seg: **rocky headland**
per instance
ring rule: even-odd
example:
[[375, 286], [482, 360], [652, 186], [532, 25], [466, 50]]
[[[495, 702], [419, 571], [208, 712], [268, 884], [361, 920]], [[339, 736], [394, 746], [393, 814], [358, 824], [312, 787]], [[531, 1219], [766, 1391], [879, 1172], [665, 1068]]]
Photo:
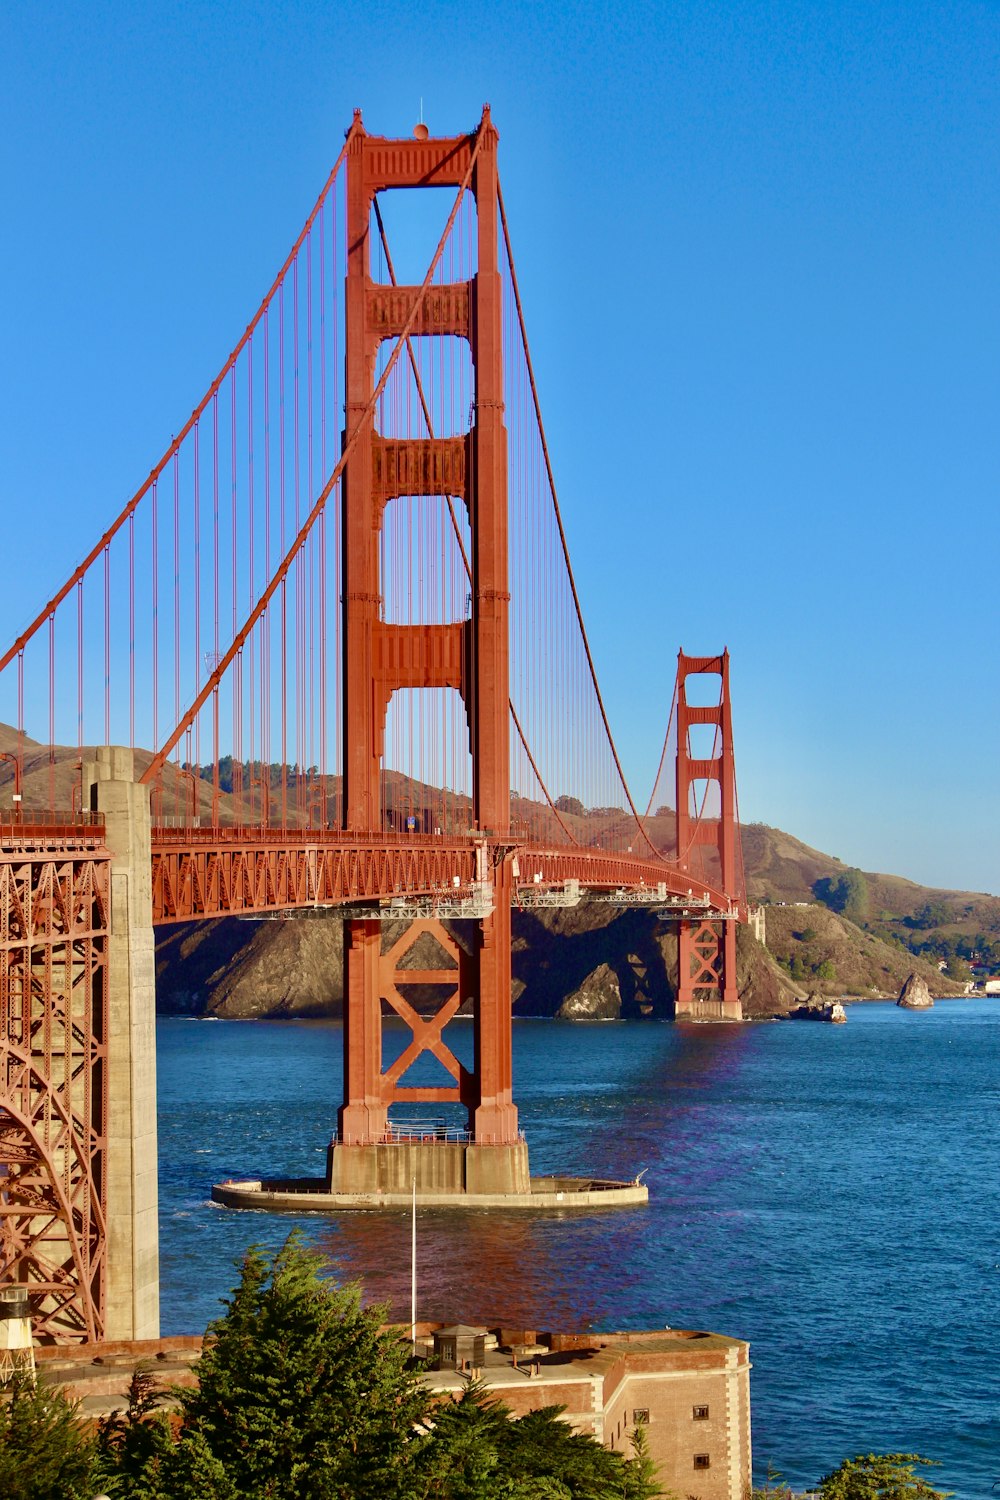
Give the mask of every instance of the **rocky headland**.
[[[223, 919], [159, 929], [157, 948], [157, 1004], [161, 1013], [261, 1019], [341, 1017], [343, 993], [343, 923], [335, 913], [282, 920]], [[555, 1017], [578, 1020], [668, 1018], [673, 1014], [677, 983], [677, 932], [646, 910], [593, 903], [567, 909], [513, 912], [514, 1013], [518, 1016]], [[840, 982], [827, 982], [825, 996], [794, 982], [772, 952], [745, 926], [738, 931], [738, 982], [747, 1019], [765, 1019], [787, 1015], [806, 1004], [810, 991], [822, 1007], [834, 994], [873, 999], [895, 996], [916, 965], [912, 956], [867, 935], [841, 917], [816, 904], [807, 908], [767, 908], [766, 921], [782, 944], [790, 913], [823, 931], [822, 950], [831, 953]], [[927, 965], [920, 965], [921, 977], [939, 993], [959, 992]], [[464, 940], [461, 923], [450, 928], [459, 942]]]

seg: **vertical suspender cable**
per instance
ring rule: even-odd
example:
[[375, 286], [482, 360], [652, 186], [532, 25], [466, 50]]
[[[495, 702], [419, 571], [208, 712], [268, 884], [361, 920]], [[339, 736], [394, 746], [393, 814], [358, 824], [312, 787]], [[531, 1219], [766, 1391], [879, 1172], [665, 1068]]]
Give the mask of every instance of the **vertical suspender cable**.
[[[178, 722], [181, 714], [180, 694], [180, 533], [179, 510], [179, 452], [175, 450], [172, 464], [173, 494], [173, 628], [174, 686], [174, 723]], [[179, 810], [177, 804], [180, 778], [175, 776], [174, 783], [174, 793], [175, 815]], [[178, 748], [178, 761], [181, 754]]]
[[50, 810], [54, 811], [55, 805], [55, 674], [55, 616], [54, 611], [48, 616], [49, 701], [49, 751], [48, 764], [49, 804]]
[[84, 576], [78, 580], [76, 591], [77, 597], [77, 746], [82, 751], [83, 741], [84, 699]]
[[[252, 338], [247, 345], [247, 499], [248, 521], [248, 601], [251, 607], [256, 602], [255, 579], [255, 505], [253, 377], [254, 342]], [[255, 711], [257, 692], [256, 657], [256, 632], [251, 634], [248, 644], [247, 712], [248, 718], [248, 788], [247, 821], [254, 819], [254, 785], [256, 780], [258, 797], [262, 797], [261, 774], [256, 755], [256, 715]]]
[[[283, 831], [287, 828], [288, 808], [287, 699], [288, 672], [287, 587], [284, 575], [280, 587], [281, 630], [280, 655], [280, 714], [279, 718], [281, 738], [281, 826]], [[286, 548], [286, 445], [284, 287], [283, 283], [279, 293], [279, 475], [280, 497], [279, 521], [280, 555], [284, 556]]]
[[159, 750], [158, 727], [158, 681], [159, 659], [158, 584], [158, 481], [154, 481], [152, 488], [151, 503], [151, 552], [152, 584], [151, 599], [152, 621], [152, 737], [154, 753]]
[[[195, 690], [200, 689], [202, 665], [201, 649], [201, 555], [200, 512], [200, 421], [195, 421], [193, 433], [193, 534], [194, 548], [193, 571], [193, 616], [194, 676]], [[196, 778], [201, 776], [201, 720], [199, 716], [194, 725], [195, 735], [193, 756]], [[193, 811], [198, 814], [197, 786]]]
[[110, 546], [106, 546], [104, 550], [104, 713], [104, 743], [111, 744], [110, 717], [110, 690], [111, 668], [110, 660], [111, 644], [110, 612], [111, 606], [110, 569]]
[[134, 513], [128, 517], [128, 559], [129, 663], [129, 747], [134, 750], [136, 741], [135, 728], [136, 641], [135, 630], [136, 621], [135, 612], [135, 556]]
[[[213, 607], [214, 627], [213, 673], [218, 664], [220, 637], [220, 527], [219, 452], [218, 390], [212, 398], [212, 479], [213, 501]], [[213, 777], [213, 825], [217, 822], [221, 795], [219, 760], [220, 755], [219, 685], [217, 682], [213, 690], [213, 740], [212, 755]]]

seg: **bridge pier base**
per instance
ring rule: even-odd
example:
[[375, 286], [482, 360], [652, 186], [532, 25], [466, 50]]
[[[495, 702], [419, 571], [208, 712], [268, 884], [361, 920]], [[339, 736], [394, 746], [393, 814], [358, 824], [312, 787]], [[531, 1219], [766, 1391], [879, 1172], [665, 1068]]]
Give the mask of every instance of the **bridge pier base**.
[[699, 1021], [743, 1021], [743, 1012], [737, 984], [736, 927], [735, 922], [683, 921], [678, 926], [678, 985], [675, 1004], [675, 1018]]
[[152, 908], [149, 789], [135, 781], [133, 751], [118, 746], [97, 748], [95, 761], [84, 763], [82, 772], [84, 805], [103, 815], [111, 858], [111, 924], [107, 956], [107, 1142], [106, 1227], [107, 1263], [105, 1340], [133, 1340], [159, 1338], [159, 1300], [154, 938]]
[[479, 1145], [463, 1142], [426, 1140], [396, 1141], [365, 1145], [346, 1145], [337, 1141], [329, 1147], [327, 1185], [330, 1194], [409, 1194], [415, 1181], [418, 1198], [427, 1195], [500, 1195], [529, 1193], [530, 1187], [527, 1144], [522, 1140], [512, 1145]]

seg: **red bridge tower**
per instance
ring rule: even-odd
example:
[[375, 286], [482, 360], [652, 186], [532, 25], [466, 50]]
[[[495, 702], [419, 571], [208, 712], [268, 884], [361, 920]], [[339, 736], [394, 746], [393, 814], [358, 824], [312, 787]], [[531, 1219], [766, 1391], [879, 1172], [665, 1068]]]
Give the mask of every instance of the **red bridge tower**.
[[[678, 652], [676, 796], [678, 869], [704, 879], [731, 895], [744, 889], [740, 860], [729, 682], [729, 650], [716, 657], [694, 657]], [[677, 1016], [706, 1020], [742, 1020], [742, 1010], [737, 984], [736, 931], [740, 910], [736, 904], [726, 916], [708, 919], [686, 918], [679, 923]], [[688, 704], [687, 678], [705, 674], [718, 674], [720, 681], [718, 702], [708, 707]], [[703, 725], [715, 728], [712, 755], [701, 759], [692, 756], [691, 729]], [[713, 816], [704, 816], [713, 788], [717, 805], [711, 809]], [[700, 789], [704, 806], [694, 807]]]
[[[397, 688], [457, 688], [465, 705], [472, 743], [474, 832], [482, 835], [482, 874], [493, 886], [493, 911], [477, 920], [474, 952], [467, 956], [437, 920], [417, 920], [386, 952], [380, 920], [348, 918], [345, 933], [345, 1095], [331, 1167], [333, 1191], [356, 1191], [388, 1184], [403, 1167], [385, 1146], [391, 1102], [459, 1102], [467, 1106], [473, 1144], [462, 1152], [468, 1190], [527, 1191], [527, 1157], [512, 1096], [511, 1021], [511, 924], [508, 616], [507, 439], [504, 420], [498, 225], [497, 133], [486, 108], [477, 133], [454, 138], [385, 139], [368, 135], [356, 114], [347, 154], [346, 444], [363, 429], [346, 466], [343, 507], [344, 565], [344, 830], [351, 834], [375, 834], [382, 828], [380, 773], [388, 705]], [[471, 619], [441, 624], [387, 624], [383, 619], [378, 545], [388, 502], [403, 495], [453, 497], [466, 507], [471, 533]], [[477, 271], [470, 281], [434, 287], [433, 302], [419, 288], [378, 285], [369, 275], [372, 202], [381, 190], [464, 185], [475, 197], [478, 232]], [[471, 427], [463, 436], [396, 439], [378, 434], [372, 408], [379, 344], [402, 335], [416, 307], [410, 334], [449, 335], [469, 341], [476, 385]], [[475, 1059], [471, 1072], [460, 1064], [442, 1039], [443, 1026], [470, 994], [475, 1000]], [[409, 1024], [413, 1038], [395, 1067], [382, 1071], [382, 1001]], [[452, 1076], [453, 1085], [434, 1088], [404, 1087], [398, 1080], [417, 1056], [429, 1050]], [[402, 984], [446, 985], [450, 992], [434, 1018], [420, 1018], [399, 992]], [[428, 933], [447, 956], [448, 968], [399, 967]], [[442, 1153], [410, 1150], [403, 1187], [431, 1156], [430, 1177], [441, 1171]]]

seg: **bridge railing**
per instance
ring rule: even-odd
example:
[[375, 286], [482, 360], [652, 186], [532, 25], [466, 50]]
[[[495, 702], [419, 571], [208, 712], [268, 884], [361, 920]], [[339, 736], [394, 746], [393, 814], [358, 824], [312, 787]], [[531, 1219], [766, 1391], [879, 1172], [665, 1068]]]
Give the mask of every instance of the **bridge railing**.
[[22, 810], [5, 808], [0, 810], [0, 845], [8, 844], [25, 849], [33, 845], [50, 846], [54, 843], [82, 843], [90, 847], [103, 841], [105, 833], [105, 821], [102, 813], [69, 809], [56, 809], [47, 812], [36, 808]]

